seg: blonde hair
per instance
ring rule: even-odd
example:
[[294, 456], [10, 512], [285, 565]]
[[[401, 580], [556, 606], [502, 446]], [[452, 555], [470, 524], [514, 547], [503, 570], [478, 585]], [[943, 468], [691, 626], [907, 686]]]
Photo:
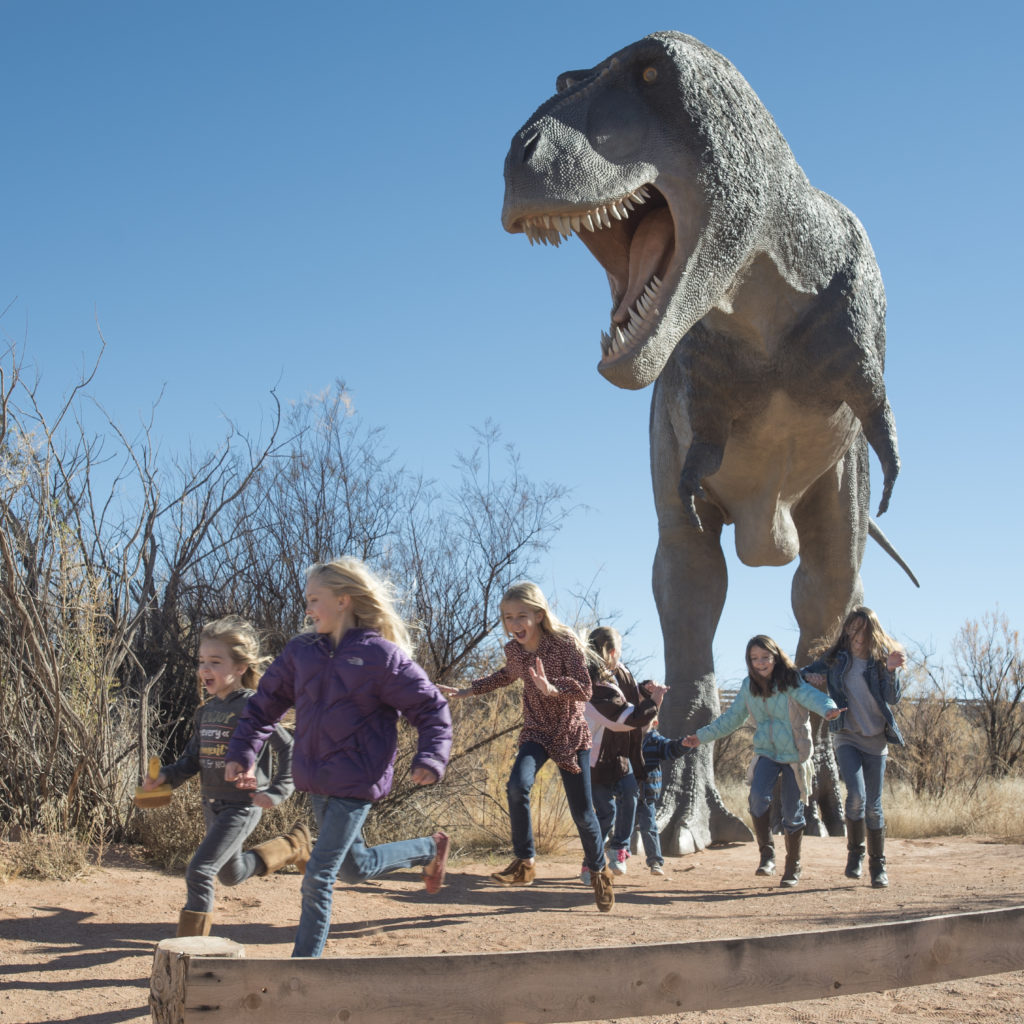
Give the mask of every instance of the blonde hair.
[[[259, 637], [254, 627], [246, 620], [236, 615], [229, 615], [203, 625], [200, 635], [200, 644], [203, 640], [220, 642], [225, 645], [233, 662], [237, 665], [245, 665], [241, 677], [242, 688], [255, 689], [265, 669], [271, 660], [269, 656], [261, 655]], [[200, 683], [200, 693], [204, 692]]]
[[848, 633], [851, 626], [859, 622], [867, 632], [869, 657], [876, 661], [885, 662], [891, 651], [901, 649], [901, 645], [884, 630], [876, 614], [871, 608], [861, 605], [852, 609], [841, 622], [837, 622], [826, 638], [819, 642], [811, 653], [830, 663], [834, 661], [840, 651], [849, 651]]
[[509, 601], [519, 601], [541, 616], [540, 627], [543, 633], [571, 642], [586, 659], [586, 647], [574, 630], [559, 621], [551, 610], [543, 593], [537, 585], [529, 581], [522, 581], [512, 585], [504, 594], [499, 605], [502, 609]]
[[408, 627], [396, 609], [393, 585], [377, 576], [360, 560], [353, 557], [343, 556], [328, 562], [315, 564], [306, 571], [307, 581], [323, 586], [337, 596], [349, 596], [352, 600], [352, 610], [357, 626], [374, 630], [412, 656], [412, 641]]

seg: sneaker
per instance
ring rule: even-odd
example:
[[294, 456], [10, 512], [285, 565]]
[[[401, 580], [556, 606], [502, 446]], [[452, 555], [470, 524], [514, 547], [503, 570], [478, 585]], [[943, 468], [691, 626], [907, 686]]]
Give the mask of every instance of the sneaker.
[[532, 884], [535, 878], [535, 865], [528, 864], [525, 860], [515, 858], [504, 871], [492, 873], [491, 879], [499, 884], [507, 886], [528, 886]]
[[426, 892], [432, 895], [437, 893], [442, 887], [446, 872], [446, 867], [450, 845], [450, 838], [445, 832], [439, 831], [433, 835], [436, 847], [435, 857], [425, 868], [423, 874]]
[[614, 904], [613, 876], [606, 866], [599, 872], [591, 873], [592, 884], [595, 895], [595, 902], [600, 912], [609, 912]]
[[591, 876], [590, 869], [584, 861], [579, 874], [579, 880], [585, 885], [591, 885]]
[[628, 852], [623, 849], [615, 851], [615, 857], [611, 862], [611, 870], [617, 875], [624, 875], [627, 871], [627, 867], [626, 862], [629, 856]]
[[650, 873], [653, 875], [665, 877], [665, 872], [663, 866], [659, 864], [655, 864], [650, 866]]

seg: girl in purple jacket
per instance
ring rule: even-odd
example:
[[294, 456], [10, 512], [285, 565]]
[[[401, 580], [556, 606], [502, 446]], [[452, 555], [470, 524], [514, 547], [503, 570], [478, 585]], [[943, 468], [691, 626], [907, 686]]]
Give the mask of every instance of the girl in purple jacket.
[[373, 803], [390, 792], [397, 749], [397, 720], [401, 714], [418, 730], [418, 751], [412, 762], [411, 777], [417, 785], [432, 785], [443, 777], [451, 749], [451, 716], [446, 700], [411, 656], [408, 629], [395, 609], [389, 587], [356, 558], [340, 558], [308, 569], [305, 608], [313, 630], [293, 638], [265, 673], [235, 731], [227, 753], [226, 778], [243, 788], [252, 788], [254, 758], [275, 725], [292, 705], [296, 709], [293, 772], [297, 788], [310, 793], [319, 831], [302, 883], [302, 909], [292, 957], [320, 957], [329, 931], [335, 880], [356, 881], [423, 864], [426, 890], [435, 894], [443, 883], [449, 844], [446, 833], [367, 848], [361, 830]]

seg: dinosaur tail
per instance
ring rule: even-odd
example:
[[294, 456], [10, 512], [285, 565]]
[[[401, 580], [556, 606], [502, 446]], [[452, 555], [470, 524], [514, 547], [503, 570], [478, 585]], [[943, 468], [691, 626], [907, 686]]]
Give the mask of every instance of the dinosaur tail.
[[920, 584], [913, 572], [881, 530], [873, 519], [869, 519], [869, 536], [877, 542], [880, 546], [905, 572], [916, 587], [920, 588]]

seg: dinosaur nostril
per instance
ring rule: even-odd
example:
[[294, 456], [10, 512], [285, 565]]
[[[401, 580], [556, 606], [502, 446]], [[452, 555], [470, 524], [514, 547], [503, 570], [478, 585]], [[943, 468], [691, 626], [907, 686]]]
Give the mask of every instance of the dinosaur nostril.
[[523, 146], [523, 162], [528, 163], [537, 147], [540, 140], [540, 132], [536, 132], [525, 140]]

